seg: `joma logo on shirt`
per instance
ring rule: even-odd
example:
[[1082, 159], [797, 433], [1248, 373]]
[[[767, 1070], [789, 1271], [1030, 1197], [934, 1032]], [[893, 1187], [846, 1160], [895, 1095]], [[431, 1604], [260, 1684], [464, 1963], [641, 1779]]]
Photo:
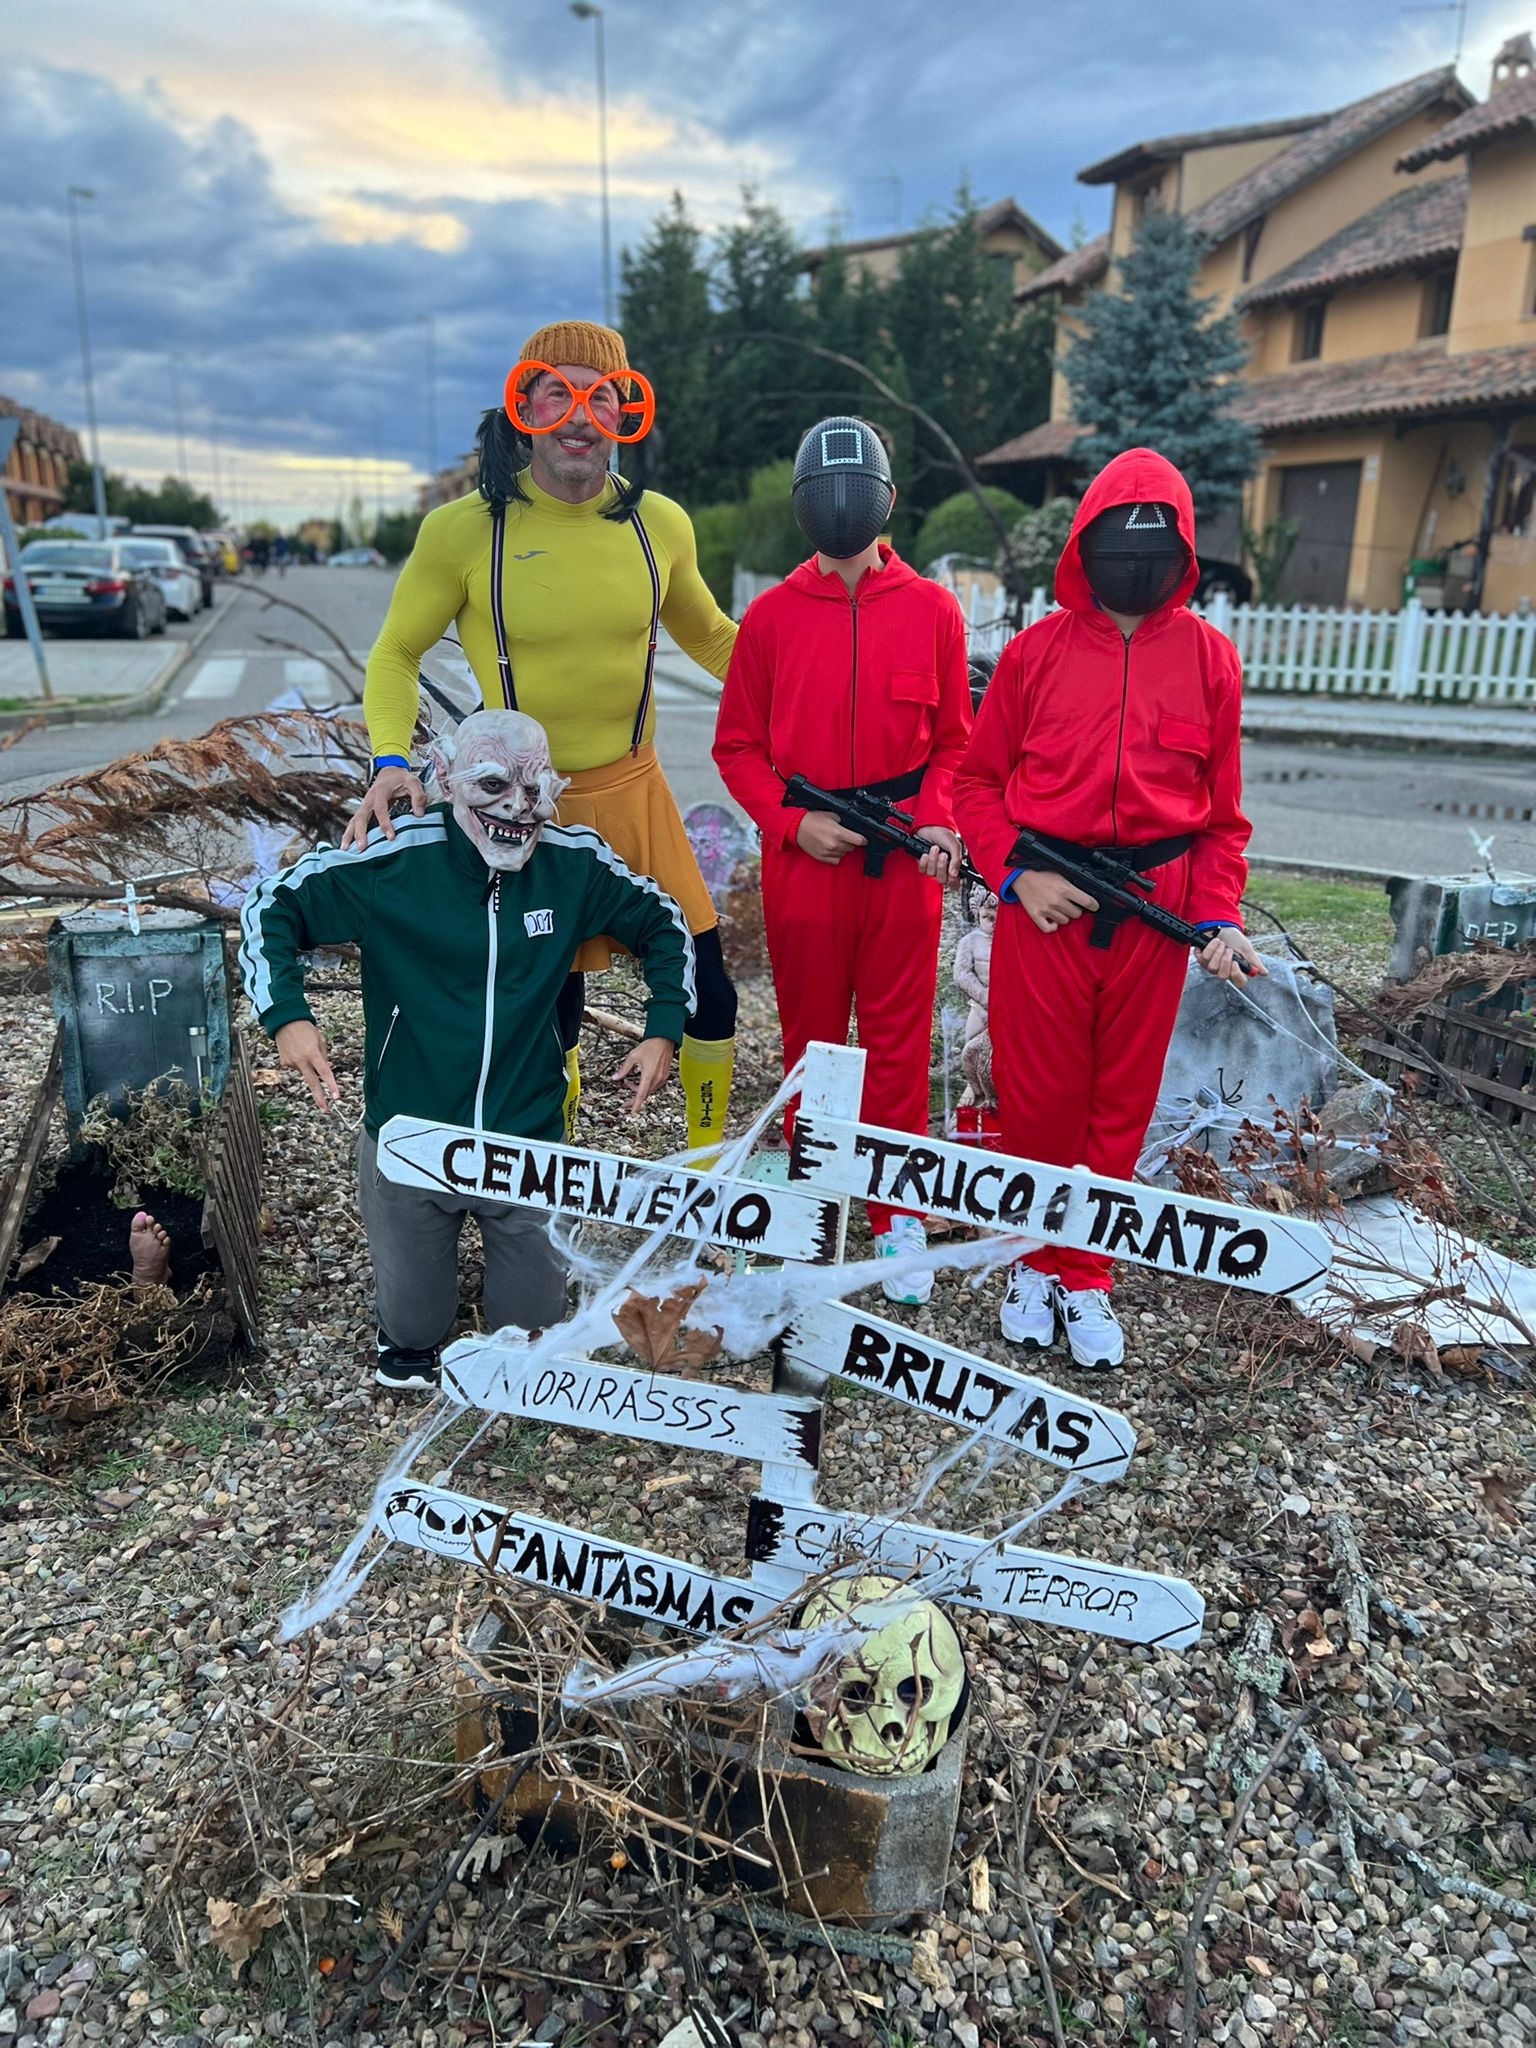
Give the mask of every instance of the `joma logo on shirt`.
[[553, 909], [546, 908], [524, 913], [525, 931], [529, 937], [553, 935], [554, 926]]

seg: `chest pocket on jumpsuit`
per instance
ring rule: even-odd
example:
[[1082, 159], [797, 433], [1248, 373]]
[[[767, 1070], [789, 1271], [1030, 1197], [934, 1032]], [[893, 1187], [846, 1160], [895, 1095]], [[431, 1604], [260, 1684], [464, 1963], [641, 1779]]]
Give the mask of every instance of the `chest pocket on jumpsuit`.
[[1210, 744], [1210, 730], [1207, 725], [1191, 720], [1162, 717], [1157, 726], [1158, 754], [1158, 778], [1164, 786], [1180, 792], [1192, 792], [1204, 776]]
[[939, 683], [936, 673], [910, 669], [893, 671], [889, 693], [904, 735], [909, 732], [920, 742], [928, 742], [932, 736], [939, 699]]

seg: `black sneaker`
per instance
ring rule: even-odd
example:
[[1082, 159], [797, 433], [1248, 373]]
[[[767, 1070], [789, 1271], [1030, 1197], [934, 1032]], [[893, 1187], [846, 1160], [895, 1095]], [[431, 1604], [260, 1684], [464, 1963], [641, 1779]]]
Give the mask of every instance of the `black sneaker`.
[[375, 1380], [378, 1385], [392, 1391], [436, 1391], [440, 1383], [440, 1350], [410, 1350], [394, 1345], [380, 1331], [377, 1335], [377, 1358]]

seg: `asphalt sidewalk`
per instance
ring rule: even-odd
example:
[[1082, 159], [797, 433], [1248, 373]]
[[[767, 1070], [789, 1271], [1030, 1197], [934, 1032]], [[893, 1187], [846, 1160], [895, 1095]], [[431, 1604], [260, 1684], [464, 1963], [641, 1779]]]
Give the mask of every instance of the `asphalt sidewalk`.
[[45, 657], [53, 698], [43, 697], [32, 647], [26, 639], [0, 638], [0, 700], [25, 700], [22, 708], [0, 711], [0, 732], [13, 731], [40, 718], [51, 726], [130, 719], [154, 710], [183, 666], [222, 622], [237, 593], [221, 585], [222, 606], [217, 599], [190, 627], [146, 641], [45, 638]]

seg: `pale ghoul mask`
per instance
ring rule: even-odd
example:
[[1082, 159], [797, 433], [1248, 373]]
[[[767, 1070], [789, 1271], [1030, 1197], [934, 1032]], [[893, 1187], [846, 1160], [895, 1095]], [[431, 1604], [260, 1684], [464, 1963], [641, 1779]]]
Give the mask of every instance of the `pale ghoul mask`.
[[451, 805], [455, 821], [490, 868], [498, 872], [519, 871], [529, 860], [544, 826], [555, 818], [558, 800], [568, 781], [554, 772], [546, 734], [537, 722], [519, 711], [491, 710], [470, 714], [454, 731], [438, 735], [432, 750], [432, 770], [438, 786]]
[[1169, 503], [1149, 502], [1111, 506], [1092, 520], [1080, 537], [1079, 548], [1084, 571], [1094, 596], [1106, 610], [1130, 616], [1146, 616], [1173, 598], [1184, 576], [1190, 553], [1178, 529], [1176, 509]]
[[792, 481], [792, 513], [810, 546], [830, 559], [846, 560], [859, 555], [885, 530], [895, 496], [888, 455], [878, 433], [867, 421], [849, 415], [825, 419], [808, 431], [795, 458]]

